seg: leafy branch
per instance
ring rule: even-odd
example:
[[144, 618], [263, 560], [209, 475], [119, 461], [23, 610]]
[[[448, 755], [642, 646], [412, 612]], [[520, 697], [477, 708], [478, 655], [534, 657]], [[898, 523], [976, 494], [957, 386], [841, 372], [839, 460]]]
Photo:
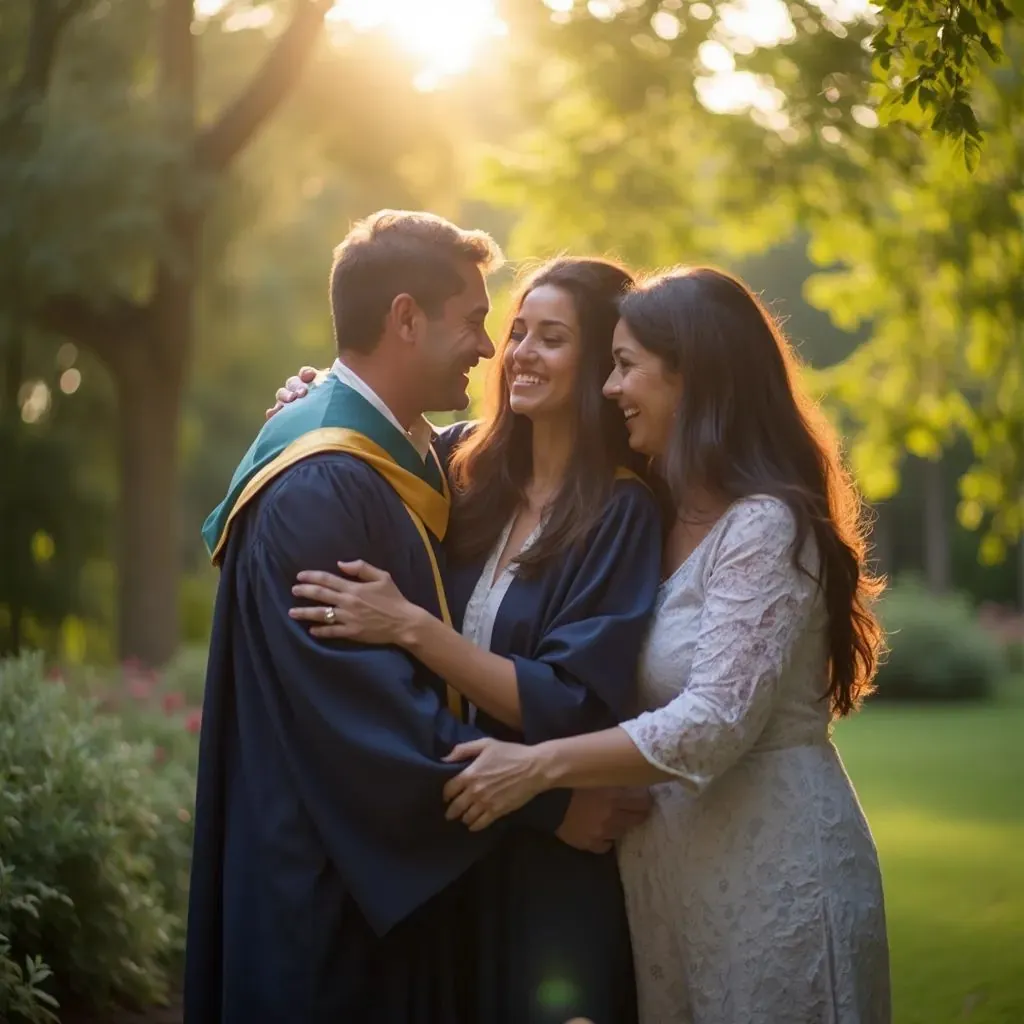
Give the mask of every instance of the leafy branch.
[[971, 88], [981, 61], [986, 58], [996, 63], [1004, 57], [1000, 45], [1003, 26], [1015, 16], [1004, 0], [960, 0], [936, 4], [910, 0], [883, 0], [882, 23], [870, 41], [876, 57], [876, 74], [886, 85], [888, 93], [882, 104], [883, 117], [914, 120], [914, 108], [928, 121], [929, 128], [954, 141], [968, 169], [974, 171], [980, 157], [982, 133], [972, 102]]

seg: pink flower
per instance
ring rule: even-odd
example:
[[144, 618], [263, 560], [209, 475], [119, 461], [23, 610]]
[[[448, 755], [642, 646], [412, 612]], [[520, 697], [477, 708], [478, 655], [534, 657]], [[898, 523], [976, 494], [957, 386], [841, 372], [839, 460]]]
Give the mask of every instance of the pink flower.
[[202, 711], [199, 709], [193, 709], [186, 715], [184, 724], [187, 731], [194, 734], [200, 732], [202, 717]]
[[166, 714], [171, 715], [183, 708], [185, 705], [185, 695], [179, 691], [167, 692], [163, 697], [162, 702], [163, 709]]
[[131, 679], [128, 683], [127, 689], [130, 696], [138, 700], [145, 700], [150, 697], [152, 689], [152, 683], [141, 677]]

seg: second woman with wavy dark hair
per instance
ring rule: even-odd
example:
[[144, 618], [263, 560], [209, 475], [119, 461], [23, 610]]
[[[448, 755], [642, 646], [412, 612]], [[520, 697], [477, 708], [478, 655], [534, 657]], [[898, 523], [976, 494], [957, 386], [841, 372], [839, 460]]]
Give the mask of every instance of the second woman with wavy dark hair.
[[717, 270], [685, 268], [647, 282], [624, 298], [614, 338], [615, 368], [604, 390], [624, 415], [633, 449], [655, 458], [671, 488], [677, 513], [665, 547], [662, 585], [638, 672], [643, 714], [613, 729], [526, 747], [483, 739], [454, 751], [451, 760], [477, 759], [445, 788], [452, 815], [479, 829], [547, 788], [655, 784], [655, 811], [619, 847], [634, 947], [642, 1024], [887, 1024], [890, 1017], [887, 941], [878, 858], [870, 832], [829, 734], [830, 719], [849, 713], [869, 690], [882, 634], [869, 605], [879, 586], [867, 571], [858, 497], [841, 464], [834, 432], [802, 390], [788, 343], [757, 299], [739, 281]]

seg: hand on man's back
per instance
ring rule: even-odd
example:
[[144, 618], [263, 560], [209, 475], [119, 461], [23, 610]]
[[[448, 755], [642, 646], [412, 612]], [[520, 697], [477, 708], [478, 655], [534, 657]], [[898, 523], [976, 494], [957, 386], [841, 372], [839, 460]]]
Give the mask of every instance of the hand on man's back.
[[612, 849], [613, 844], [632, 828], [640, 824], [648, 817], [654, 801], [646, 788], [604, 788], [574, 791], [563, 821], [556, 834], [561, 841], [575, 848], [594, 853], [605, 853]]

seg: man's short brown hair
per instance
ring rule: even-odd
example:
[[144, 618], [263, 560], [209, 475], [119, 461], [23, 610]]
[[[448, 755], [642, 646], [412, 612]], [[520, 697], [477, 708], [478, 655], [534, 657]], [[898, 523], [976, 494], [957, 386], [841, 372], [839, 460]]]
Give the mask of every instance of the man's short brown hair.
[[499, 266], [503, 258], [499, 247], [486, 232], [464, 230], [437, 215], [421, 212], [382, 210], [356, 223], [335, 251], [330, 278], [330, 292], [337, 350], [371, 352], [379, 340], [386, 316], [396, 296], [409, 293], [430, 317], [440, 316], [444, 303], [464, 288], [458, 265], [470, 262], [485, 273]]

